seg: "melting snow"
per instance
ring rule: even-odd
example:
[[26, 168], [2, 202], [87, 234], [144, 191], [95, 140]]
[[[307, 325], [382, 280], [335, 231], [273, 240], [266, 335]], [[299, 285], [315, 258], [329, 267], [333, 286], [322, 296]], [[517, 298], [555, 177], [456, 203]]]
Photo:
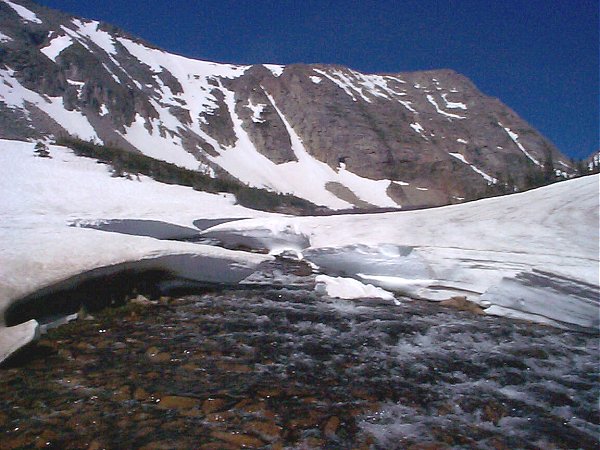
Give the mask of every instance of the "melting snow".
[[[116, 38], [126, 48], [129, 53], [145, 64], [149, 65], [156, 75], [167, 69], [182, 85], [183, 92], [177, 95], [178, 104], [188, 110], [192, 120], [191, 124], [179, 124], [183, 129], [188, 128], [217, 150], [222, 148], [218, 142], [204, 131], [201, 125], [205, 120], [204, 115], [209, 114], [218, 107], [217, 100], [211, 93], [215, 88], [213, 83], [217, 77], [228, 78], [236, 78], [242, 75], [249, 66], [238, 66], [193, 60], [180, 56], [167, 53], [160, 50], [148, 48], [125, 38]], [[160, 82], [161, 90], [160, 94], [163, 101], [170, 102], [173, 96], [171, 91]], [[167, 111], [169, 107], [158, 106]], [[151, 150], [143, 147], [142, 151]]]
[[417, 111], [411, 107], [411, 102], [407, 101], [398, 100], [402, 105], [410, 111], [414, 113], [417, 113]]
[[406, 95], [406, 93], [397, 91], [390, 87], [389, 82], [405, 83], [404, 81], [390, 76], [371, 75], [367, 75], [351, 70], [345, 71], [330, 69], [327, 71], [316, 69], [312, 70], [327, 78], [333, 82], [355, 101], [357, 101], [357, 96], [370, 103], [373, 101], [366, 94], [376, 97], [385, 98], [391, 100], [397, 99], [400, 103], [412, 112], [417, 112], [410, 106], [410, 102], [399, 100], [398, 97]]
[[252, 110], [253, 114], [252, 117], [252, 121], [255, 123], [263, 123], [266, 121], [265, 120], [261, 118], [261, 115], [267, 105], [265, 104], [253, 104], [250, 98], [247, 107]]
[[8, 36], [1, 32], [0, 33], [0, 43], [3, 42], [8, 42], [13, 40], [12, 38]]
[[[100, 231], [94, 229], [73, 227], [68, 224], [78, 221], [93, 223], [109, 218], [136, 218], [154, 220], [193, 228], [193, 221], [199, 218], [230, 217], [258, 217], [266, 214], [234, 205], [235, 199], [231, 196], [203, 193], [186, 187], [162, 184], [143, 176], [136, 181], [112, 177], [108, 167], [92, 159], [75, 156], [70, 149], [52, 145], [48, 147], [52, 158], [38, 158], [34, 152], [34, 143], [0, 140], [0, 165], [4, 170], [0, 182], [0, 192], [8, 194], [0, 204], [0, 242], [5, 245], [0, 253], [0, 360], [35, 337], [36, 323], [3, 328], [4, 312], [11, 302], [42, 288], [90, 270], [127, 262], [148, 266], [166, 264], [165, 270], [186, 271], [184, 276], [215, 281], [246, 277], [256, 265], [272, 257], [231, 251], [215, 247]], [[186, 257], [186, 263], [178, 265], [176, 260], [170, 265], [169, 260], [160, 258], [175, 255]]]
[[488, 183], [489, 184], [496, 184], [498, 180], [497, 179], [490, 176], [475, 166], [471, 164], [466, 160], [462, 154], [449, 152], [450, 155], [458, 159], [462, 162], [470, 166], [470, 168], [482, 176]]
[[64, 50], [73, 44], [73, 40], [67, 35], [55, 37], [46, 47], [41, 48], [40, 51], [44, 54], [50, 59], [55, 62], [58, 55]]
[[448, 93], [444, 93], [440, 95], [443, 99], [446, 105], [446, 107], [451, 109], [456, 108], [467, 110], [467, 106], [463, 103], [459, 102], [453, 102], [448, 100], [447, 97]]
[[[488, 312], [496, 314], [527, 314], [528, 319], [560, 325], [598, 329], [598, 257], [597, 244], [598, 203], [597, 198], [598, 175], [566, 181], [531, 191], [456, 205], [425, 210], [368, 215], [317, 217], [283, 217], [266, 220], [251, 219], [216, 226], [205, 231], [207, 238], [218, 231], [220, 240], [227, 242], [228, 237], [260, 235], [261, 243], [268, 246], [270, 240], [282, 246], [282, 241], [308, 237], [309, 245], [303, 252], [305, 259], [316, 264], [329, 275], [355, 276], [380, 287], [399, 291], [417, 298], [440, 300], [459, 295], [464, 296], [486, 308], [497, 305]], [[289, 234], [292, 229], [297, 236]]]
[[423, 127], [417, 122], [413, 123], [412, 122], [409, 126], [416, 132], [420, 134], [424, 131]]
[[459, 139], [456, 140], [456, 142], [464, 144], [468, 144], [468, 141], [459, 138]]
[[104, 63], [102, 63], [102, 65], [104, 68], [112, 77], [117, 83], [121, 83], [121, 81], [108, 66]]
[[43, 22], [39, 19], [35, 13], [24, 7], [20, 5], [14, 3], [8, 0], [2, 0], [9, 6], [25, 21], [41, 24]]
[[285, 66], [281, 65], [267, 64], [263, 64], [263, 66], [270, 70], [272, 74], [276, 77], [280, 77], [283, 72], [285, 68]]
[[125, 133], [121, 135], [134, 145], [139, 146], [146, 155], [172, 163], [193, 170], [197, 170], [199, 163], [192, 154], [186, 151], [183, 147], [180, 136], [168, 133], [161, 137], [160, 127], [164, 126], [163, 122], [157, 119], [146, 119], [136, 113], [135, 119], [130, 126], [125, 127]]
[[8, 70], [0, 69], [0, 79], [3, 83], [3, 88], [0, 93], [0, 97], [8, 107], [23, 109], [25, 108], [25, 102], [32, 103], [45, 112], [71, 134], [85, 140], [90, 140], [98, 142], [102, 142], [97, 135], [94, 129], [83, 114], [77, 111], [69, 111], [64, 106], [62, 97], [43, 97], [36, 93], [24, 87], [12, 76], [14, 72], [8, 68]]
[[[340, 183], [348, 188], [360, 199], [376, 206], [387, 207], [399, 207], [386, 193], [391, 180], [371, 180], [359, 176], [341, 168], [337, 171], [310, 155], [305, 148], [302, 141], [277, 106], [274, 99], [265, 92], [274, 108], [286, 127], [297, 161], [280, 164], [276, 164], [257, 151], [242, 125], [242, 121], [235, 112], [234, 92], [221, 88], [233, 122], [237, 140], [234, 146], [224, 151], [217, 157], [210, 157], [213, 161], [237, 178], [252, 186], [263, 187], [280, 192], [294, 194], [319, 205], [323, 205], [336, 209], [352, 208], [351, 204], [339, 198], [325, 188], [328, 182]], [[305, 174], [311, 173], [311, 181], [307, 182]]]
[[517, 146], [533, 163], [539, 166], [543, 165], [528, 152], [518, 140], [519, 136], [508, 128], [509, 127], [504, 127], [499, 121], [498, 124], [502, 127]]
[[433, 105], [438, 113], [450, 118], [466, 119], [464, 118], [466, 117], [458, 115], [446, 112], [440, 109], [437, 103], [433, 97], [433, 96], [428, 94], [427, 97], [426, 95], [428, 101]]
[[72, 23], [76, 26], [80, 35], [86, 37], [103, 50], [110, 55], [116, 55], [117, 53], [113, 37], [109, 33], [99, 29], [100, 25], [98, 21], [89, 21], [83, 22], [78, 19], [73, 19]]
[[317, 76], [309, 76], [310, 79], [313, 83], [318, 84], [322, 81], [322, 78], [321, 78]]
[[347, 77], [342, 73], [338, 71], [332, 71], [331, 74], [319, 69], [314, 69], [312, 70], [327, 78], [334, 83], [339, 87], [356, 102], [357, 98], [355, 97], [354, 93], [361, 95], [365, 101], [370, 102], [370, 100], [360, 91], [355, 88]]

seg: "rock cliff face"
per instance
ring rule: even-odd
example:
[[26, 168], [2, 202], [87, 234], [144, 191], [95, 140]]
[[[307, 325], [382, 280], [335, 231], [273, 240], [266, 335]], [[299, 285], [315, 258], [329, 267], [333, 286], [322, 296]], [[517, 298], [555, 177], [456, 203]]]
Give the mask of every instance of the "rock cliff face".
[[170, 54], [132, 37], [110, 25], [75, 18], [25, 0], [0, 0], [0, 137], [15, 139], [53, 139], [68, 135], [124, 148], [218, 176], [232, 176], [247, 184], [293, 194], [332, 208], [367, 207], [409, 207], [447, 204], [499, 192], [525, 188], [532, 178], [557, 171], [566, 175], [572, 170], [565, 155], [499, 100], [485, 96], [465, 77], [450, 70], [389, 74], [364, 74], [345, 67], [326, 65], [264, 65], [240, 66], [200, 61]]

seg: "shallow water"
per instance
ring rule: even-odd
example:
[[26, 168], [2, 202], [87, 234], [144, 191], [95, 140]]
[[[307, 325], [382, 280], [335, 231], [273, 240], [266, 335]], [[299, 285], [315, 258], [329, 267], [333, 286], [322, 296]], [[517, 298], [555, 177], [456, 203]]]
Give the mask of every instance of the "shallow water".
[[175, 298], [147, 307], [133, 305], [97, 314], [93, 320], [82, 320], [51, 331], [37, 347], [37, 358], [0, 372], [0, 448], [341, 448], [378, 448], [461, 448], [598, 448], [599, 430], [598, 337], [499, 318], [476, 316], [427, 303], [404, 300], [398, 305], [376, 300], [334, 300], [300, 287], [293, 289], [265, 287], [260, 289], [236, 289]]

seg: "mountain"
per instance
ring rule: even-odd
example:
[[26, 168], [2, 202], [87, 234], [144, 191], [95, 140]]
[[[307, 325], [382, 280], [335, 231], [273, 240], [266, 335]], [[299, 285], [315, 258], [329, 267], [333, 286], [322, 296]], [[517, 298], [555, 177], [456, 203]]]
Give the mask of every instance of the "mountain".
[[110, 25], [69, 16], [25, 0], [0, 0], [0, 138], [34, 140], [74, 137], [143, 154], [217, 177], [234, 178], [245, 184], [297, 196], [332, 209], [385, 207], [392, 208], [442, 205], [495, 194], [525, 189], [545, 177], [568, 176], [573, 170], [566, 158], [544, 137], [499, 100], [485, 96], [466, 78], [450, 69], [396, 74], [364, 74], [343, 66], [294, 64], [286, 66], [263, 64], [246, 66], [199, 61], [165, 52]]

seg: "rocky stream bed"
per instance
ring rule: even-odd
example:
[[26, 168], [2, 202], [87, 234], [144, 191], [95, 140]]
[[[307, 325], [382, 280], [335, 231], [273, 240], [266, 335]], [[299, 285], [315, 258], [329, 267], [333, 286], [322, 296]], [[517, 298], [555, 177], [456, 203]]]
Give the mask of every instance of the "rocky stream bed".
[[495, 449], [598, 448], [600, 427], [598, 411], [599, 387], [598, 337], [494, 317], [481, 316], [403, 298], [398, 306], [383, 300], [339, 300], [318, 294], [307, 288], [256, 287], [243, 289], [226, 289], [162, 299], [151, 305], [133, 303], [97, 312], [92, 316], [49, 331], [36, 345], [0, 371], [0, 448], [119, 449], [351, 448], [398, 449], [484, 448]]

